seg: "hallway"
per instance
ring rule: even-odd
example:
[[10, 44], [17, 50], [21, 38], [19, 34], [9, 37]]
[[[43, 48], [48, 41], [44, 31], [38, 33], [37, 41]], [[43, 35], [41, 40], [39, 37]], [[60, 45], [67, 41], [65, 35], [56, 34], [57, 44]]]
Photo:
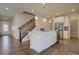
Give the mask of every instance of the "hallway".
[[55, 45], [50, 47], [41, 53], [40, 54], [32, 50], [31, 49], [31, 54], [36, 55], [78, 55], [79, 53], [79, 40], [74, 38], [73, 38], [69, 40], [65, 40], [61, 39], [59, 43], [55, 44]]
[[25, 42], [27, 41], [21, 43], [12, 37], [10, 36], [0, 36], [0, 55], [24, 55], [22, 54], [26, 55], [29, 54], [29, 42]]

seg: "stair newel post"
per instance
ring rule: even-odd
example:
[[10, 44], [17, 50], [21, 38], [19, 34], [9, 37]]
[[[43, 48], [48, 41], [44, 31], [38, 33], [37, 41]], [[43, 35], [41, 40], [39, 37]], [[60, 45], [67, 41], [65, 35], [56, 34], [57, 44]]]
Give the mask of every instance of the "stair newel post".
[[21, 27], [19, 30], [19, 36], [20, 42], [22, 42], [21, 35]]

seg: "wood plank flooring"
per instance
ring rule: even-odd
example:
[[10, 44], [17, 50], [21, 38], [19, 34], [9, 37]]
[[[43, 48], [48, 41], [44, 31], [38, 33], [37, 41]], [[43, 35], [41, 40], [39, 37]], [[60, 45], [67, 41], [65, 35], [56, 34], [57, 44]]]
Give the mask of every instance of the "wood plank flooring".
[[29, 41], [26, 41], [21, 43], [17, 40], [10, 36], [0, 36], [0, 55], [29, 55], [30, 54], [29, 49], [30, 51], [29, 46]]
[[29, 41], [25, 41], [21, 43], [12, 37], [10, 36], [0, 36], [0, 55], [79, 55], [79, 40], [75, 38], [72, 38], [68, 40], [64, 39], [62, 39], [58, 42], [60, 43], [55, 44], [55, 45], [50, 47], [44, 51], [40, 53], [38, 53], [35, 51], [30, 49], [30, 42]]

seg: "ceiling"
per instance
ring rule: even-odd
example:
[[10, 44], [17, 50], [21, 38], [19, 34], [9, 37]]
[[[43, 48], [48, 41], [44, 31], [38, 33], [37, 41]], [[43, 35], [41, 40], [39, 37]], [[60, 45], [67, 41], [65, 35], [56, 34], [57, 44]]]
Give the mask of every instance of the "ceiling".
[[[64, 14], [72, 12], [72, 9], [78, 10], [79, 8], [79, 3], [47, 3], [44, 5], [41, 3], [0, 3], [0, 15], [8, 17], [12, 17], [17, 14], [20, 13], [22, 13], [22, 11], [26, 11], [32, 13], [33, 13], [40, 16], [47, 17], [53, 16], [57, 14]], [[31, 11], [33, 8], [34, 11], [33, 12]], [[8, 8], [8, 10], [4, 9], [7, 8]]]

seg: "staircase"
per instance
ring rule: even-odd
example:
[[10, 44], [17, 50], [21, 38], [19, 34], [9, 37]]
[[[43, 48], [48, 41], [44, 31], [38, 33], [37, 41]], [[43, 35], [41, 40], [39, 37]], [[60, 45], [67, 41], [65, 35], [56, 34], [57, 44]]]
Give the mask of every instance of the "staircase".
[[35, 23], [35, 17], [33, 18], [18, 28], [19, 30], [19, 41], [22, 42], [22, 40], [27, 34], [28, 36], [29, 31], [33, 30], [36, 26]]

